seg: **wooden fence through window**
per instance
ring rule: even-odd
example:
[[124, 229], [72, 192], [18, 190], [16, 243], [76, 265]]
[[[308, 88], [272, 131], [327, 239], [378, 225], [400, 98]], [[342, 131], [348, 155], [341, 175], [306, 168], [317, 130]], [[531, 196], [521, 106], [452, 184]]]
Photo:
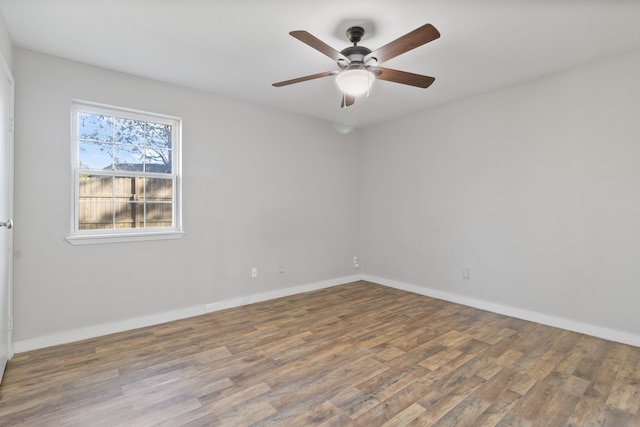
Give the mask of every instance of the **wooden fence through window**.
[[78, 210], [80, 230], [103, 229], [119, 229], [144, 228], [146, 218], [146, 227], [172, 227], [173, 180], [169, 178], [93, 176], [80, 176], [79, 183], [79, 203]]

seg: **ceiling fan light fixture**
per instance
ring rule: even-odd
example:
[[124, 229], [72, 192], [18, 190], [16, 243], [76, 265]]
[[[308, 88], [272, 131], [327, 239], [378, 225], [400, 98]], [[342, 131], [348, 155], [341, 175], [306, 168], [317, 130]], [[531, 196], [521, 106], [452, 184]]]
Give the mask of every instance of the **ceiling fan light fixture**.
[[340, 73], [336, 78], [336, 82], [341, 91], [349, 95], [356, 96], [362, 95], [368, 92], [375, 79], [375, 75], [370, 71], [361, 65], [353, 65]]

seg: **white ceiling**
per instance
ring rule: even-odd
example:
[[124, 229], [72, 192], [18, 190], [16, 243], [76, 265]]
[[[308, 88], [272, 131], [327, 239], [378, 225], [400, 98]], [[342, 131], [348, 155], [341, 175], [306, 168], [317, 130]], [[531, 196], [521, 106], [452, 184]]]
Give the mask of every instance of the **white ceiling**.
[[[640, 48], [640, 0], [315, 0], [0, 0], [0, 9], [15, 45], [87, 63], [337, 122], [362, 127], [422, 109]], [[363, 24], [367, 32], [360, 44], [373, 50], [426, 23], [431, 23], [441, 32], [441, 38], [384, 63], [387, 67], [433, 76], [437, 79], [429, 89], [421, 89], [384, 81], [376, 81], [368, 99], [358, 99], [355, 105], [344, 110], [339, 109], [340, 96], [332, 76], [275, 89], [270, 83], [338, 68], [332, 60], [287, 34], [293, 30], [306, 30], [339, 51], [350, 45], [344, 32], [351, 24]]]

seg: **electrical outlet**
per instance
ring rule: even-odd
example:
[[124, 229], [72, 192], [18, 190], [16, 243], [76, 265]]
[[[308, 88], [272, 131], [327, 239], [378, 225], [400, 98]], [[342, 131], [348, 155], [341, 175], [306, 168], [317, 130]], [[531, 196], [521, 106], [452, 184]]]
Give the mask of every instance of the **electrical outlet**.
[[463, 267], [463, 279], [470, 279], [470, 269], [469, 267], [465, 267], [464, 269]]
[[354, 268], [358, 269], [360, 267], [359, 260], [358, 256], [354, 256], [353, 258], [353, 262]]
[[285, 267], [284, 264], [280, 264], [279, 267], [279, 272], [282, 274], [284, 274], [286, 270], [285, 271]]
[[253, 267], [252, 269], [251, 267], [251, 278], [257, 278], [258, 276], [258, 271], [257, 267]]

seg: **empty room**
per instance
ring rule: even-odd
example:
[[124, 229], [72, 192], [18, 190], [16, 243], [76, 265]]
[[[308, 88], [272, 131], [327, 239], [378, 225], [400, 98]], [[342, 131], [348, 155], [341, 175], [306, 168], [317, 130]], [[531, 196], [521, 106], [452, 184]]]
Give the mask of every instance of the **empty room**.
[[343, 1], [0, 0], [0, 285], [0, 426], [640, 426], [640, 2], [631, 0]]

